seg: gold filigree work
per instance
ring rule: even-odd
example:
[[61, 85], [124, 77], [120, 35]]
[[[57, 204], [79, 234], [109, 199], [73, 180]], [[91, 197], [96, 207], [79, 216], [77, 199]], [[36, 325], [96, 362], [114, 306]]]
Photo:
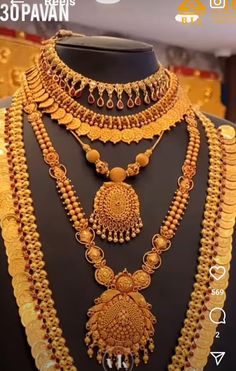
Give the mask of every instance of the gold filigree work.
[[119, 354], [127, 358], [132, 353], [135, 358], [135, 363], [137, 367], [140, 362], [140, 354], [142, 354], [143, 362], [147, 363], [149, 358], [148, 351], [153, 352], [154, 348], [153, 338], [154, 330], [154, 326], [156, 319], [150, 311], [151, 307], [140, 293], [133, 291], [134, 283], [132, 277], [127, 273], [123, 272], [117, 278], [115, 287], [104, 292], [95, 302], [95, 306], [89, 309], [88, 314], [90, 318], [86, 325], [88, 332], [85, 339], [85, 343], [89, 346], [88, 351], [88, 355], [92, 358], [95, 348], [98, 348], [97, 355], [97, 361], [101, 364], [104, 354], [108, 353], [111, 360], [115, 362]]
[[94, 210], [89, 220], [97, 234], [101, 236], [104, 240], [106, 238], [110, 241], [123, 243], [125, 241], [130, 241], [130, 239], [136, 237], [143, 225], [140, 215], [140, 209], [138, 197], [137, 195], [131, 186], [125, 183], [119, 182], [106, 182], [99, 190], [95, 196], [94, 205]]

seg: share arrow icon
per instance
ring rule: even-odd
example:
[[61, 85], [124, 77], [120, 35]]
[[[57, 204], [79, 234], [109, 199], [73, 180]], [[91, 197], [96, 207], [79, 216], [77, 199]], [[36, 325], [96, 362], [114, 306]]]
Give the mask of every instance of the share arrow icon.
[[212, 352], [210, 353], [215, 359], [216, 365], [218, 366], [222, 360], [225, 355], [225, 352]]

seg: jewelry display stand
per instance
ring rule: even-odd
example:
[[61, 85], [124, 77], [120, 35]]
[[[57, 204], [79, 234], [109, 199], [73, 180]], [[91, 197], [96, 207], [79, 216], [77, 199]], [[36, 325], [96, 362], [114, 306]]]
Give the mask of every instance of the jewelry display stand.
[[[84, 341], [86, 331], [87, 311], [93, 304], [93, 300], [103, 292], [103, 288], [95, 282], [93, 270], [84, 258], [84, 251], [76, 241], [62, 205], [59, 201], [53, 180], [48, 175], [48, 169], [44, 163], [31, 126], [26, 122], [24, 128], [24, 139], [30, 178], [30, 185], [49, 278], [62, 328], [70, 351], [79, 370], [99, 371], [104, 369], [94, 358], [89, 359]], [[200, 124], [201, 143], [196, 176], [188, 207], [180, 226], [172, 242], [172, 248], [163, 257], [162, 266], [153, 276], [152, 283], [145, 291], [145, 297], [152, 306], [152, 312], [157, 316], [157, 326], [154, 338], [155, 349], [147, 365], [139, 364], [138, 371], [162, 371], [167, 370], [182, 327], [194, 282], [200, 245], [202, 223], [207, 187], [209, 162], [207, 142], [203, 128]], [[113, 244], [106, 241], [98, 241], [105, 253], [108, 264], [117, 272], [122, 271], [126, 267], [131, 273], [137, 269], [151, 241], [166, 214], [177, 186], [176, 181], [180, 175], [188, 142], [188, 136], [185, 125], [180, 124], [165, 133], [155, 152], [149, 165], [139, 176], [129, 181], [134, 186], [140, 200], [142, 218], [144, 226], [140, 234], [135, 239], [121, 245]], [[124, 83], [143, 79], [157, 71], [158, 63], [152, 46], [136, 41], [102, 37], [73, 37], [58, 42], [57, 51], [61, 59], [71, 68], [86, 76], [99, 81], [113, 83]], [[32, 371], [36, 370], [19, 316], [8, 273], [4, 245], [1, 238], [0, 261], [1, 303], [0, 307], [1, 351], [0, 370], [13, 371], [17, 370]], [[43, 119], [48, 131], [78, 193], [87, 215], [91, 214], [94, 196], [103, 183], [103, 178], [96, 174], [87, 163], [75, 138], [68, 132], [50, 121], [48, 116]], [[226, 352], [225, 356], [217, 370], [232, 370], [236, 363], [236, 355], [232, 348], [236, 341], [236, 318], [234, 313], [236, 306], [236, 262], [233, 258], [231, 265], [230, 279], [225, 308], [227, 324], [222, 324], [218, 327], [219, 337], [215, 339], [211, 351]], [[126, 166], [127, 162], [132, 162], [137, 153], [146, 150], [151, 141], [143, 140], [136, 144], [117, 143], [119, 144], [94, 142], [93, 146], [103, 154], [103, 158], [109, 160], [110, 166]], [[210, 355], [205, 371], [216, 371], [216, 366], [214, 358]], [[224, 124], [233, 124], [215, 117], [209, 117], [217, 127]], [[105, 108], [91, 107], [94, 111], [106, 114], [110, 112]], [[86, 97], [81, 97], [80, 104], [89, 107]], [[1, 101], [1, 107], [9, 107], [10, 100]], [[145, 106], [134, 108], [134, 113], [144, 110]], [[129, 108], [124, 108], [122, 115], [129, 114]], [[116, 115], [122, 114], [117, 110]]]

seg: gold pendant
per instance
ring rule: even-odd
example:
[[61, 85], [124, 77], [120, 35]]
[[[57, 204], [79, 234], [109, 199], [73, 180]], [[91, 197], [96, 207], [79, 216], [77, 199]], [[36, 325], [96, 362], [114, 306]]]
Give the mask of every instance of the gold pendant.
[[153, 352], [154, 348], [153, 335], [154, 337], [154, 325], [156, 322], [156, 317], [150, 312], [151, 305], [147, 303], [143, 295], [138, 292], [131, 274], [126, 271], [120, 273], [115, 277], [114, 284], [111, 289], [106, 290], [99, 298], [95, 300], [95, 306], [89, 309], [88, 313], [89, 319], [86, 326], [88, 332], [86, 335], [85, 342], [88, 347], [88, 354], [91, 359], [94, 354], [94, 349], [97, 349], [97, 359], [99, 363], [104, 362], [104, 357], [108, 357], [110, 364], [116, 366], [118, 358], [122, 357], [127, 364], [131, 358], [137, 367], [142, 359], [146, 364], [149, 359], [148, 351]]
[[130, 239], [136, 237], [136, 235], [140, 233], [140, 229], [143, 225], [140, 215], [140, 206], [138, 196], [132, 187], [126, 183], [122, 182], [115, 182], [111, 181], [103, 184], [96, 194], [94, 201], [94, 210], [89, 219], [95, 232], [104, 239], [108, 239], [108, 241], [117, 243], [118, 242], [122, 243], [130, 241]]

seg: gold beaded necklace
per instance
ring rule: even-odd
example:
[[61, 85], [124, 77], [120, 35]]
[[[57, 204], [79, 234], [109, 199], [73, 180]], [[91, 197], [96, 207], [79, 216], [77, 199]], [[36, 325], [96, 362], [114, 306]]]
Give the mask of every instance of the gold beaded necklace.
[[[93, 229], [89, 228], [89, 221], [86, 217], [79, 199], [70, 180], [66, 175], [67, 171], [64, 165], [60, 163], [60, 159], [48, 135], [40, 114], [25, 80], [24, 87], [24, 106], [34, 105], [34, 112], [29, 115], [29, 119], [43, 154], [44, 160], [49, 166], [49, 173], [55, 179], [58, 192], [64, 204], [74, 228], [77, 241], [86, 247], [85, 255], [88, 262], [95, 266], [95, 280], [108, 289], [95, 301], [96, 305], [88, 311], [89, 320], [86, 326], [88, 331], [85, 341], [89, 347], [88, 354], [91, 358], [94, 353], [94, 349], [97, 349], [97, 359], [100, 364], [107, 353], [113, 363], [120, 354], [128, 363], [130, 355], [137, 366], [140, 362], [140, 356], [146, 364], [149, 358], [148, 351], [153, 351], [154, 347], [153, 341], [155, 317], [150, 310], [150, 306], [139, 292], [151, 285], [151, 276], [161, 265], [161, 252], [168, 250], [188, 204], [190, 192], [193, 188], [193, 178], [196, 173], [196, 165], [199, 149], [200, 137], [194, 112], [189, 110], [186, 114], [187, 129], [189, 134], [189, 144], [185, 161], [182, 168], [183, 174], [178, 180], [178, 188], [175, 193], [173, 201], [165, 220], [158, 234], [154, 235], [152, 241], [152, 249], [145, 254], [141, 268], [132, 274], [128, 272], [126, 268], [122, 272], [115, 274], [111, 267], [107, 266], [103, 250], [94, 243], [95, 234]], [[127, 187], [121, 183], [125, 180], [120, 178], [120, 168], [113, 168], [114, 174], [110, 180], [118, 183], [115, 187]], [[116, 204], [118, 198], [113, 196], [111, 190], [110, 203], [115, 210], [119, 209]], [[131, 200], [126, 192], [122, 198], [119, 194], [119, 201], [124, 203]], [[100, 194], [94, 202], [107, 202]], [[124, 209], [123, 203], [120, 209]]]
[[[46, 273], [44, 269], [45, 264], [33, 209], [23, 141], [23, 102], [22, 97], [19, 93], [13, 98], [13, 102], [4, 121], [5, 113], [3, 109], [0, 113], [0, 166], [1, 172], [0, 195], [0, 219], [9, 265], [9, 273], [13, 277], [12, 281], [22, 323], [25, 328], [28, 341], [32, 348], [32, 353], [38, 369], [76, 371], [73, 360], [68, 349], [60, 327]], [[168, 368], [169, 371], [181, 370], [189, 371], [193, 368], [203, 369], [206, 363], [215, 334], [217, 325], [209, 320], [210, 310], [215, 306], [223, 308], [225, 296], [217, 296], [212, 294], [213, 289], [227, 289], [232, 246], [232, 236], [236, 213], [235, 209], [236, 203], [236, 166], [232, 162], [236, 154], [235, 130], [229, 126], [222, 126], [219, 131], [219, 136], [213, 124], [204, 115], [197, 113], [204, 127], [208, 141], [210, 160], [208, 195], [205, 207], [200, 253], [198, 268], [196, 279], [183, 326], [174, 355]], [[218, 271], [212, 270], [216, 264], [225, 268], [226, 274], [224, 280], [219, 280]], [[220, 316], [219, 312], [213, 314], [214, 321], [218, 321]], [[209, 276], [210, 268], [215, 275]], [[226, 226], [228, 231], [226, 237], [225, 230]]]

